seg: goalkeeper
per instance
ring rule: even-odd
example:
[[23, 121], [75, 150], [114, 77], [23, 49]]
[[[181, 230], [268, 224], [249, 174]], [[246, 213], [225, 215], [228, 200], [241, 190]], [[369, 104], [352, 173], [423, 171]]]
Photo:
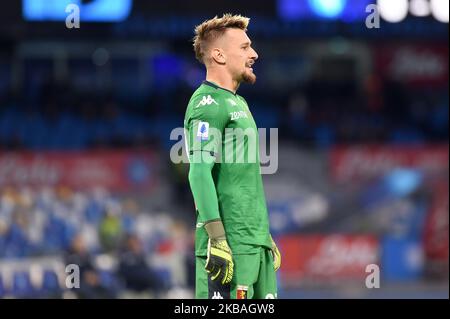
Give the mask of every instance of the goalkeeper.
[[[195, 251], [196, 255], [196, 298], [228, 299], [277, 298], [277, 283], [275, 271], [280, 267], [281, 259], [280, 254], [269, 232], [269, 224], [259, 161], [258, 130], [245, 100], [235, 93], [241, 82], [253, 83], [257, 80], [252, 67], [258, 57], [246, 32], [249, 19], [238, 15], [225, 14], [221, 19], [217, 17], [204, 22], [195, 28], [194, 47], [196, 58], [206, 66], [206, 79], [193, 94], [188, 105], [184, 120], [185, 136], [190, 163], [189, 180], [196, 207], [197, 218]], [[245, 132], [245, 138], [238, 139], [233, 132]], [[247, 156], [240, 160], [242, 154]]]

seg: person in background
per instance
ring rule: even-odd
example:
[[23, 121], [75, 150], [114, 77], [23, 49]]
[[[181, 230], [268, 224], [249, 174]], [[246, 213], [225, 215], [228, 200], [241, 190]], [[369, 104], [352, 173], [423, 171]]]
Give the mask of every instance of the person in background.
[[138, 293], [144, 293], [146, 292], [151, 293], [158, 297], [166, 290], [165, 284], [157, 275], [147, 262], [145, 253], [144, 253], [141, 241], [135, 234], [128, 234], [124, 240], [124, 247], [119, 259], [118, 275], [121, 278], [126, 289]]
[[102, 282], [99, 271], [95, 267], [92, 258], [86, 247], [84, 240], [81, 235], [77, 234], [73, 239], [70, 247], [65, 259], [66, 265], [73, 264], [78, 265], [80, 276], [80, 287], [76, 289], [73, 289], [78, 298], [83, 299], [109, 299], [117, 297], [115, 291], [105, 286]]

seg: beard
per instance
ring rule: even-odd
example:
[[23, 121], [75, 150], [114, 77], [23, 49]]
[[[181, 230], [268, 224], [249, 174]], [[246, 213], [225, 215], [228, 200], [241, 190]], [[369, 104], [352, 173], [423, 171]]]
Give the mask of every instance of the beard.
[[246, 83], [253, 84], [256, 82], [256, 75], [251, 71], [246, 69], [242, 74], [242, 81]]

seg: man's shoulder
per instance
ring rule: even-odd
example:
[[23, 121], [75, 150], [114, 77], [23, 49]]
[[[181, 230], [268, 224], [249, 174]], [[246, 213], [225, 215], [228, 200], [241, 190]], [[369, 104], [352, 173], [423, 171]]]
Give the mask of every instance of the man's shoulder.
[[219, 105], [219, 104], [223, 97], [220, 91], [210, 86], [202, 84], [195, 90], [190, 99], [188, 105], [197, 108], [201, 106], [214, 105]]
[[238, 94], [236, 94], [237, 98], [239, 99], [246, 104], [247, 104], [247, 100], [246, 102], [245, 98]]

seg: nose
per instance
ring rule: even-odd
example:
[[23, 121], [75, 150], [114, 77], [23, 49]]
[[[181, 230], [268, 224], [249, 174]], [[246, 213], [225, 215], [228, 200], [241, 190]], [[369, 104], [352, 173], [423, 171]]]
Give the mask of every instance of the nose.
[[251, 58], [255, 60], [255, 62], [258, 58], [258, 55], [256, 51], [252, 48], [252, 51]]

